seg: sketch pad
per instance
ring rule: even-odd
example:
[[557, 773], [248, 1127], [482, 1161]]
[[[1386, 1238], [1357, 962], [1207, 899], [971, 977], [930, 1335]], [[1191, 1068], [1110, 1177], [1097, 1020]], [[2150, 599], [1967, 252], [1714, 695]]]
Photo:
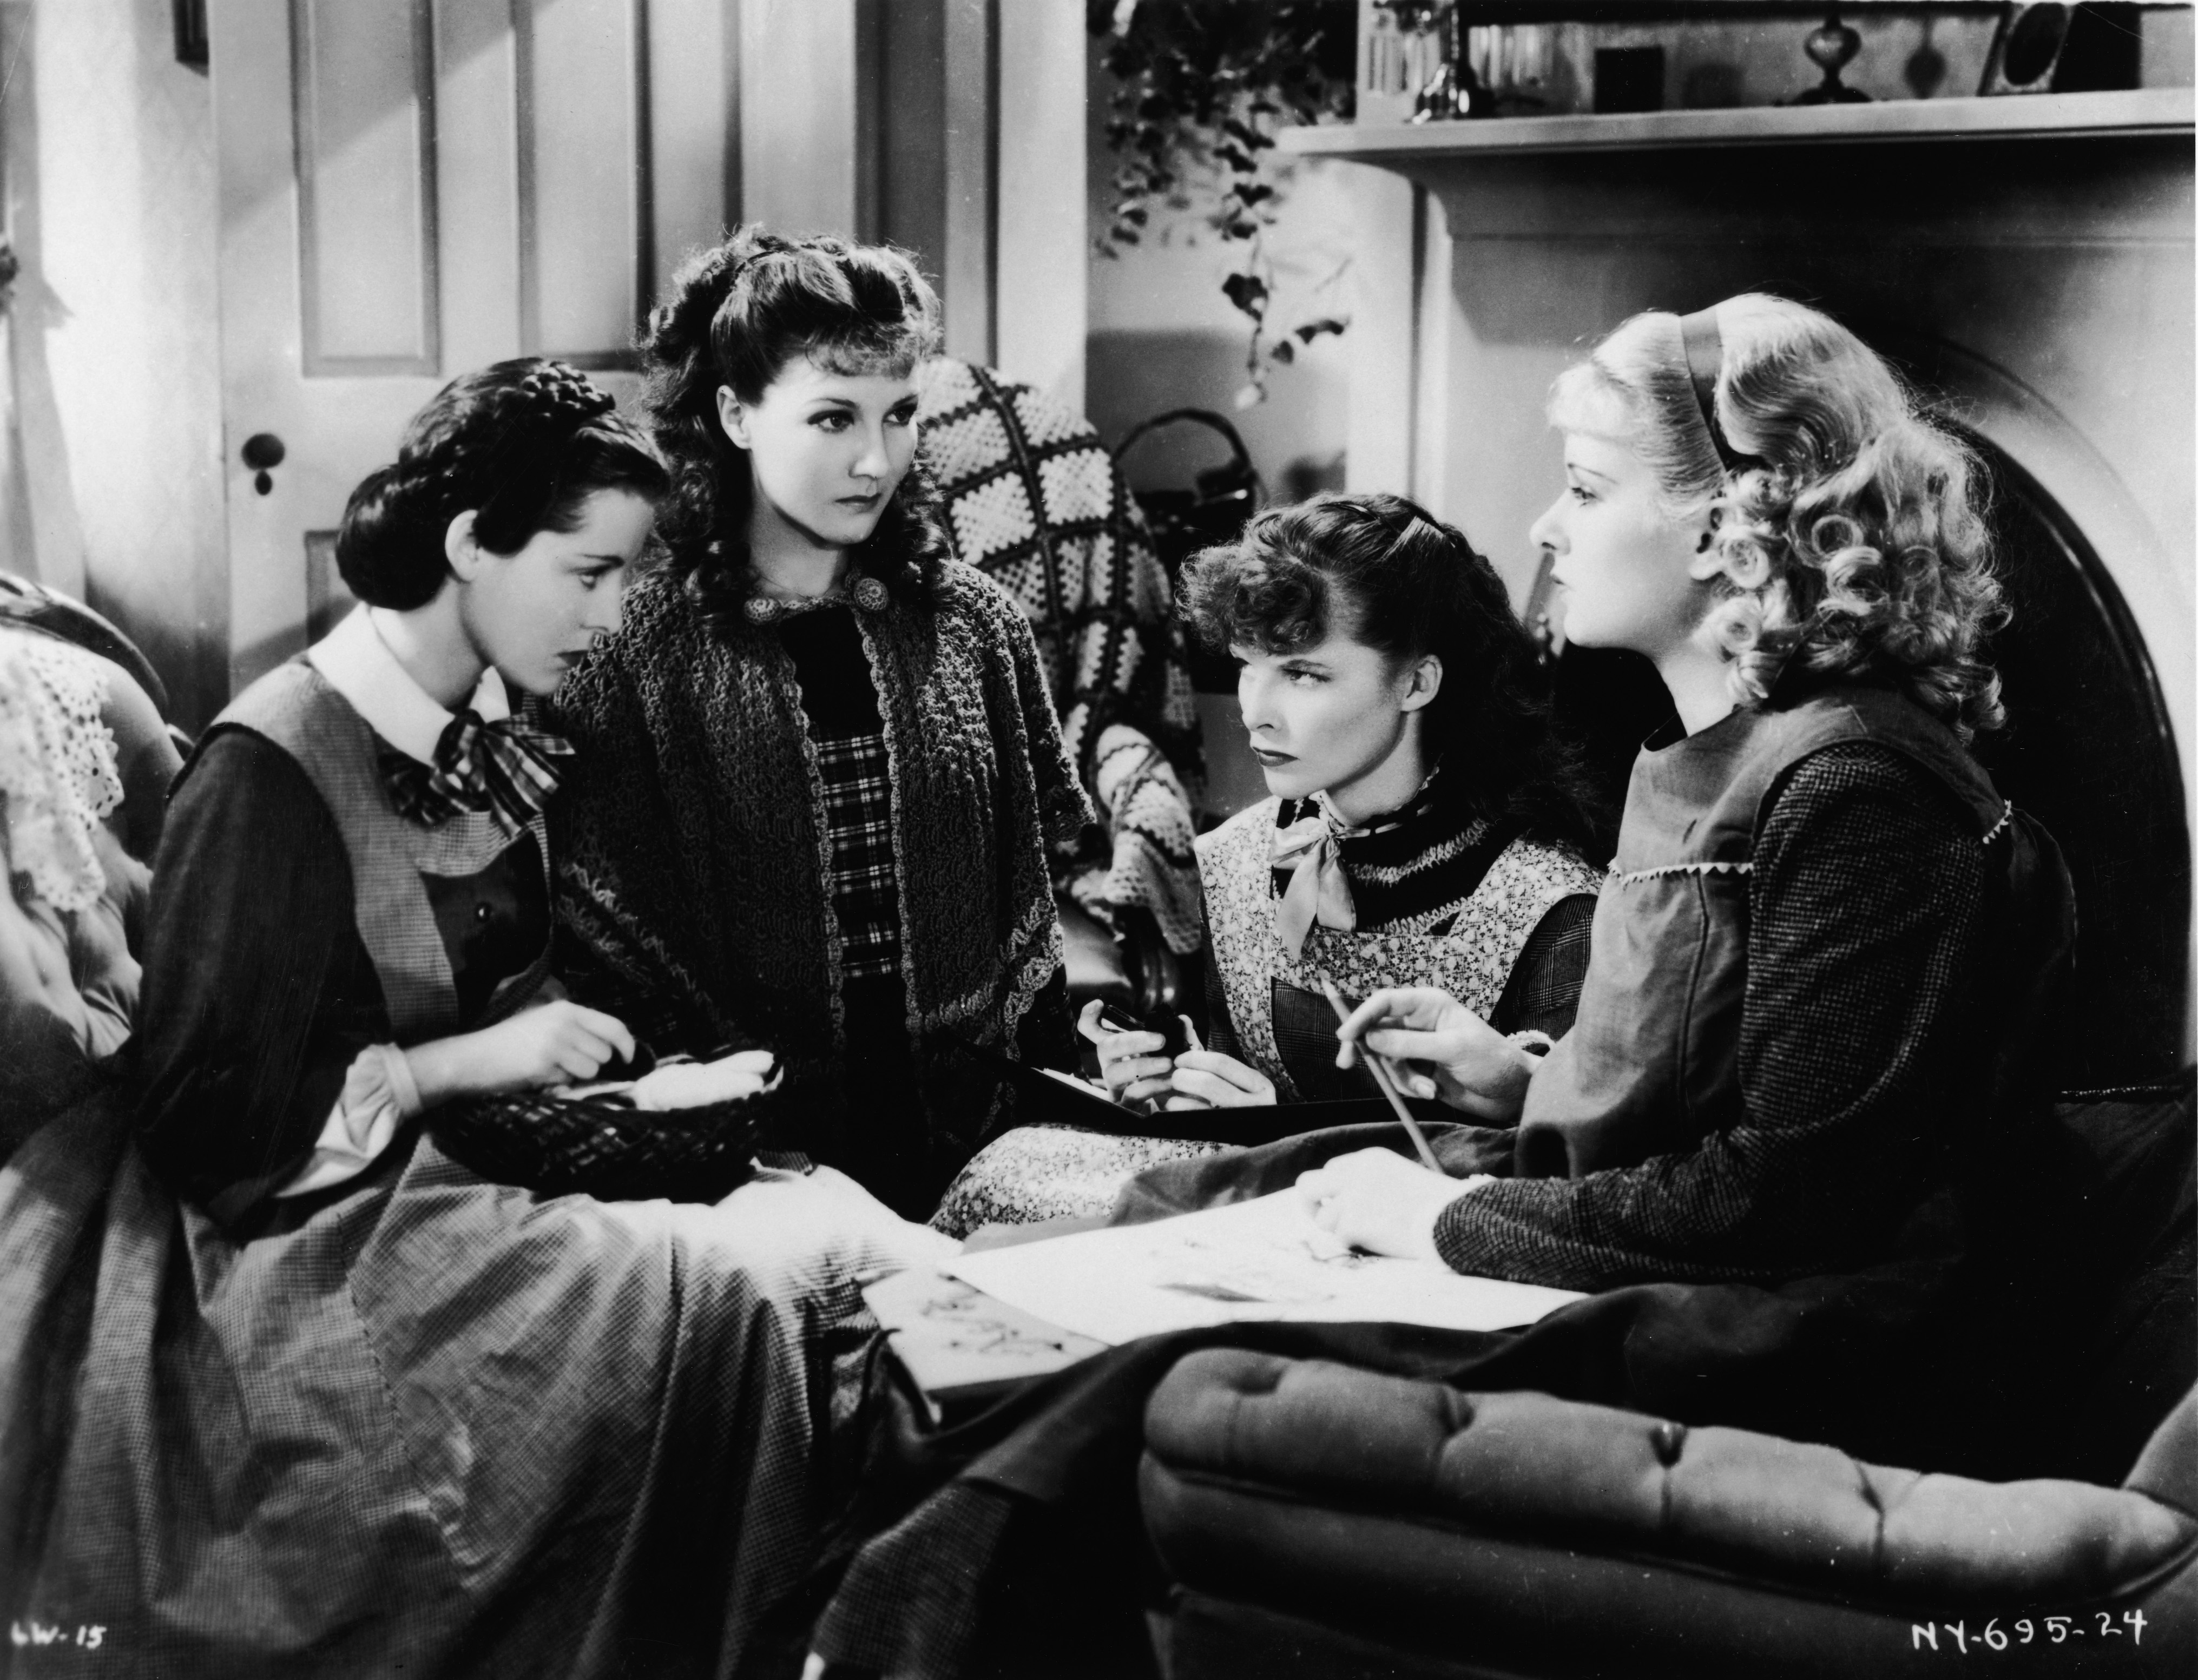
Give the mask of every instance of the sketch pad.
[[1295, 1190], [1150, 1223], [1112, 1227], [953, 1258], [942, 1269], [998, 1300], [1047, 1323], [1108, 1345], [1186, 1328], [1253, 1320], [1338, 1322], [1391, 1322], [1484, 1332], [1525, 1326], [1581, 1296], [1579, 1293], [1457, 1274], [1439, 1263], [1352, 1254], [1316, 1224]]
[[888, 1334], [892, 1350], [939, 1421], [945, 1409], [991, 1398], [1033, 1377], [1050, 1374], [1103, 1350], [1096, 1340], [1065, 1331], [930, 1267], [919, 1266], [897, 1272], [863, 1288], [863, 1297]]

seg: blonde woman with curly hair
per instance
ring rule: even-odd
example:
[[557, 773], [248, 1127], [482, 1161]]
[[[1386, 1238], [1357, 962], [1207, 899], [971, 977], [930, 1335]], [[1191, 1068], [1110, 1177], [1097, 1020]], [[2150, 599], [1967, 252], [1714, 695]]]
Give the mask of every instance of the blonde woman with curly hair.
[[1346, 1061], [1362, 1048], [1410, 1062], [1407, 1081], [1507, 1133], [1486, 1137], [1469, 1177], [1436, 1175], [1383, 1149], [1338, 1156], [1299, 1180], [1324, 1224], [1372, 1248], [1439, 1256], [1459, 1270], [1591, 1290], [1654, 1281], [1781, 1283], [1881, 1261], [1917, 1209], [1946, 1189], [1974, 1206], [1988, 1163], [2003, 1162], [2044, 1084], [2031, 1057], [2070, 933], [2067, 880], [2050, 838], [2006, 805], [1967, 748], [2003, 716], [1983, 642], [2003, 616], [1970, 454], [1927, 416], [1881, 359], [1846, 328], [1803, 305], [1749, 294], [1686, 317], [1648, 312], [1625, 323], [1555, 384], [1550, 416], [1564, 438], [1566, 489], [1532, 531], [1553, 559], [1572, 641], [1646, 654], [1672, 693], [1679, 724], [1646, 742], [1633, 769], [1615, 862], [1602, 891], [1575, 1026], [1544, 1056], [1504, 1037], [1442, 991], [1421, 986], [1377, 992], [1343, 1026]]

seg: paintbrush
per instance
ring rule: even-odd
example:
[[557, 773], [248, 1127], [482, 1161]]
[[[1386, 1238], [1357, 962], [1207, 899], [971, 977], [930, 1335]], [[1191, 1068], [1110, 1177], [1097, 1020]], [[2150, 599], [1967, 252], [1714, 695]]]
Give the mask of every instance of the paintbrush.
[[[1393, 1073], [1382, 1057], [1361, 1041], [1358, 1049], [1376, 1084], [1402, 1123], [1424, 1166], [1439, 1175], [1443, 1171], [1422, 1131], [1397, 1087]], [[1318, 974], [1320, 984], [1336, 1014], [1339, 1026], [1347, 1020], [1350, 1012], [1336, 987], [1323, 971]]]

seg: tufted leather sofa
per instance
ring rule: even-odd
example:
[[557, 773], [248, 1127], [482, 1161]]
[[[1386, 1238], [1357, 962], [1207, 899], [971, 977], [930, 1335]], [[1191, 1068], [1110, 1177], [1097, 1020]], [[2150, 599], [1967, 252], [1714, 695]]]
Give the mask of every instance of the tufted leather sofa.
[[1140, 1491], [1151, 1538], [1178, 1590], [1170, 1636], [1172, 1680], [1218, 1677], [1589, 1675], [1876, 1676], [1990, 1654], [1992, 1674], [2189, 1673], [2198, 1658], [2198, 1392], [2176, 1408], [2119, 1490], [2059, 1480], [1993, 1484], [1859, 1463], [1835, 1450], [1521, 1393], [1474, 1394], [1328, 1363], [1211, 1349], [1179, 1363], [1150, 1402]]
[[1163, 1635], [1170, 1680], [1563, 1677], [1852, 1677], [1969, 1671], [1999, 1675], [2198, 1674], [2198, 1388], [2193, 1388], [2191, 1106], [2189, 1096], [2146, 1109], [2099, 1104], [2062, 1117], [2099, 1168], [2090, 1226], [2102, 1264], [2094, 1346], [2071, 1350], [2091, 1390], [2060, 1450], [2070, 1477], [1998, 1484], [1861, 1462], [1835, 1449], [1521, 1392], [1466, 1393], [1436, 1383], [1239, 1349], [1207, 1349], [1181, 1360], [1149, 1398], [1139, 1489], [1148, 1532], [1172, 1590]]

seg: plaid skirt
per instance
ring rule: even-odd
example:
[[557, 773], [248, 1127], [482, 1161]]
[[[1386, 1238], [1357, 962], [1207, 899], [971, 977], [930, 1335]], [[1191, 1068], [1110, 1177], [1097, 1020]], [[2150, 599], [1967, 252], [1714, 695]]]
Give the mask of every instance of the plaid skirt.
[[807, 1633], [803, 1591], [833, 1492], [834, 1449], [852, 1445], [834, 1372], [858, 1359], [875, 1331], [858, 1296], [858, 1279], [951, 1250], [946, 1239], [901, 1221], [839, 1173], [762, 1174], [712, 1205], [545, 1197], [483, 1182], [423, 1137], [350, 1191], [237, 1242], [168, 1194], [142, 1164], [114, 1108], [91, 1103], [48, 1125], [0, 1170], [0, 1584], [12, 1630], [0, 1655], [4, 1676], [741, 1675], [797, 1662]]

